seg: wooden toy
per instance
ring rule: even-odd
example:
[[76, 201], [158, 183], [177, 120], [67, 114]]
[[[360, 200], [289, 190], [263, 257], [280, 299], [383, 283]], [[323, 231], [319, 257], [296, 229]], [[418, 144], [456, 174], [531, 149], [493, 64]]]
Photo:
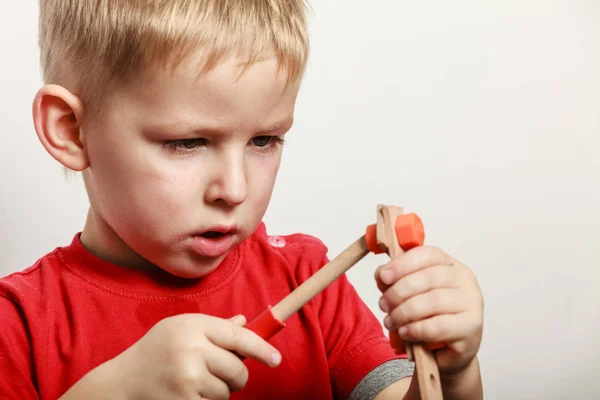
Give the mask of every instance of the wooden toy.
[[[403, 209], [399, 207], [381, 205], [377, 206], [377, 224], [369, 225], [363, 235], [274, 306], [268, 308], [245, 326], [267, 341], [285, 327], [285, 321], [291, 316], [364, 257], [371, 252], [378, 254], [385, 252], [393, 258], [412, 248], [422, 245], [424, 241], [424, 230], [420, 218], [415, 214], [404, 214]], [[437, 400], [443, 398], [440, 384], [439, 371], [432, 350], [443, 347], [443, 344], [404, 344], [400, 338], [397, 331], [391, 331], [390, 336], [390, 344], [399, 355], [406, 353], [409, 359], [415, 362], [415, 367], [421, 398], [425, 400]]]
[[[403, 215], [403, 209], [398, 207], [378, 205], [377, 244], [393, 258], [402, 254], [406, 250], [399, 245], [402, 241], [402, 237], [417, 239], [421, 245], [424, 240], [423, 227], [415, 214]], [[438, 344], [426, 345], [406, 343], [406, 351], [408, 358], [415, 362], [415, 366], [420, 392], [422, 399], [443, 399], [438, 368], [431, 350], [443, 347]], [[397, 353], [404, 347], [397, 331], [390, 331], [390, 343]]]

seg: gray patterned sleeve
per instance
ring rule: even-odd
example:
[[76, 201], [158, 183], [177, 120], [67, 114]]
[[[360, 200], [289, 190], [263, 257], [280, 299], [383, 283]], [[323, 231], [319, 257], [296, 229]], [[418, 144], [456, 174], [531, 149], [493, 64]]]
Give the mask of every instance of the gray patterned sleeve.
[[389, 361], [377, 367], [364, 377], [354, 389], [347, 400], [371, 400], [377, 396], [381, 391], [391, 384], [402, 378], [412, 376], [414, 372], [414, 363], [404, 359], [398, 359]]

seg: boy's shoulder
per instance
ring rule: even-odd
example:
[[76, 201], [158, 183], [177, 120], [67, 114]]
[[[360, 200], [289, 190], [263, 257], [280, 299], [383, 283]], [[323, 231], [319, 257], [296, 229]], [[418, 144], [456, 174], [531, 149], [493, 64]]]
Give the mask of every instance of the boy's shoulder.
[[299, 232], [284, 234], [273, 234], [269, 232], [265, 223], [261, 222], [256, 229], [254, 236], [261, 240], [267, 240], [268, 242], [273, 248], [285, 250], [294, 249], [300, 247], [312, 247], [316, 248], [327, 249], [322, 240], [315, 236], [305, 233]]
[[58, 247], [44, 255], [28, 266], [23, 269], [13, 272], [0, 278], [0, 296], [12, 301], [18, 301], [18, 298], [43, 293], [45, 284], [57, 277], [60, 273], [61, 257], [61, 247]]
[[271, 255], [276, 254], [285, 259], [292, 264], [305, 263], [316, 264], [319, 268], [328, 261], [327, 256], [328, 248], [321, 239], [315, 236], [305, 233], [272, 234], [268, 232], [265, 223], [261, 222], [253, 236], [254, 240], [260, 243]]

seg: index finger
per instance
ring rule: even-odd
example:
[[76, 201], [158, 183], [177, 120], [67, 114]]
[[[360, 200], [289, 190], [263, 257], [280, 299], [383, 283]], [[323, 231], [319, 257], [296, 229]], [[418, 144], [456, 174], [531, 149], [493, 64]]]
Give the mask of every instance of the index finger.
[[272, 367], [276, 367], [280, 364], [282, 356], [278, 350], [255, 333], [243, 327], [229, 321], [222, 320], [215, 324], [212, 329], [206, 331], [206, 337], [214, 344], [219, 347], [235, 352], [244, 357], [248, 357]]
[[453, 265], [453, 261], [451, 257], [437, 247], [427, 246], [419, 246], [408, 251], [378, 270], [377, 276], [382, 283], [386, 285], [390, 285], [407, 275], [428, 267], [439, 265]]

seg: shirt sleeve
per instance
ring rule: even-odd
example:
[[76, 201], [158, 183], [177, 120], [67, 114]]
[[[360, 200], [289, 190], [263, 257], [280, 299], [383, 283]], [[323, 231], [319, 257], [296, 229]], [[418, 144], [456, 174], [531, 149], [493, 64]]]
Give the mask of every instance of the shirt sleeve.
[[[392, 360], [400, 360], [404, 357], [396, 355], [391, 347], [379, 321], [360, 297], [355, 289], [344, 274], [321, 293], [319, 305], [319, 318], [326, 346], [331, 377], [335, 398], [340, 399], [347, 399], [357, 386], [373, 371], [378, 367]], [[401, 377], [407, 376], [404, 372], [400, 372], [396, 378], [388, 376], [386, 380], [387, 384], [379, 388], [379, 391]], [[329, 262], [326, 256], [321, 259], [321, 266]], [[390, 363], [384, 370], [389, 371]], [[365, 382], [370, 383], [368, 378]]]
[[26, 323], [23, 314], [18, 306], [10, 300], [4, 297], [0, 293], [0, 321], [2, 321], [2, 325], [0, 337], [0, 399], [38, 400], [39, 396], [35, 386], [34, 370], [33, 365], [33, 357], [30, 340], [26, 327]]
[[373, 370], [364, 378], [360, 382], [353, 390], [347, 400], [369, 400], [374, 399], [377, 395], [391, 384], [405, 377], [411, 377], [414, 373], [414, 363], [406, 359], [395, 360], [389, 361], [377, 367]]

